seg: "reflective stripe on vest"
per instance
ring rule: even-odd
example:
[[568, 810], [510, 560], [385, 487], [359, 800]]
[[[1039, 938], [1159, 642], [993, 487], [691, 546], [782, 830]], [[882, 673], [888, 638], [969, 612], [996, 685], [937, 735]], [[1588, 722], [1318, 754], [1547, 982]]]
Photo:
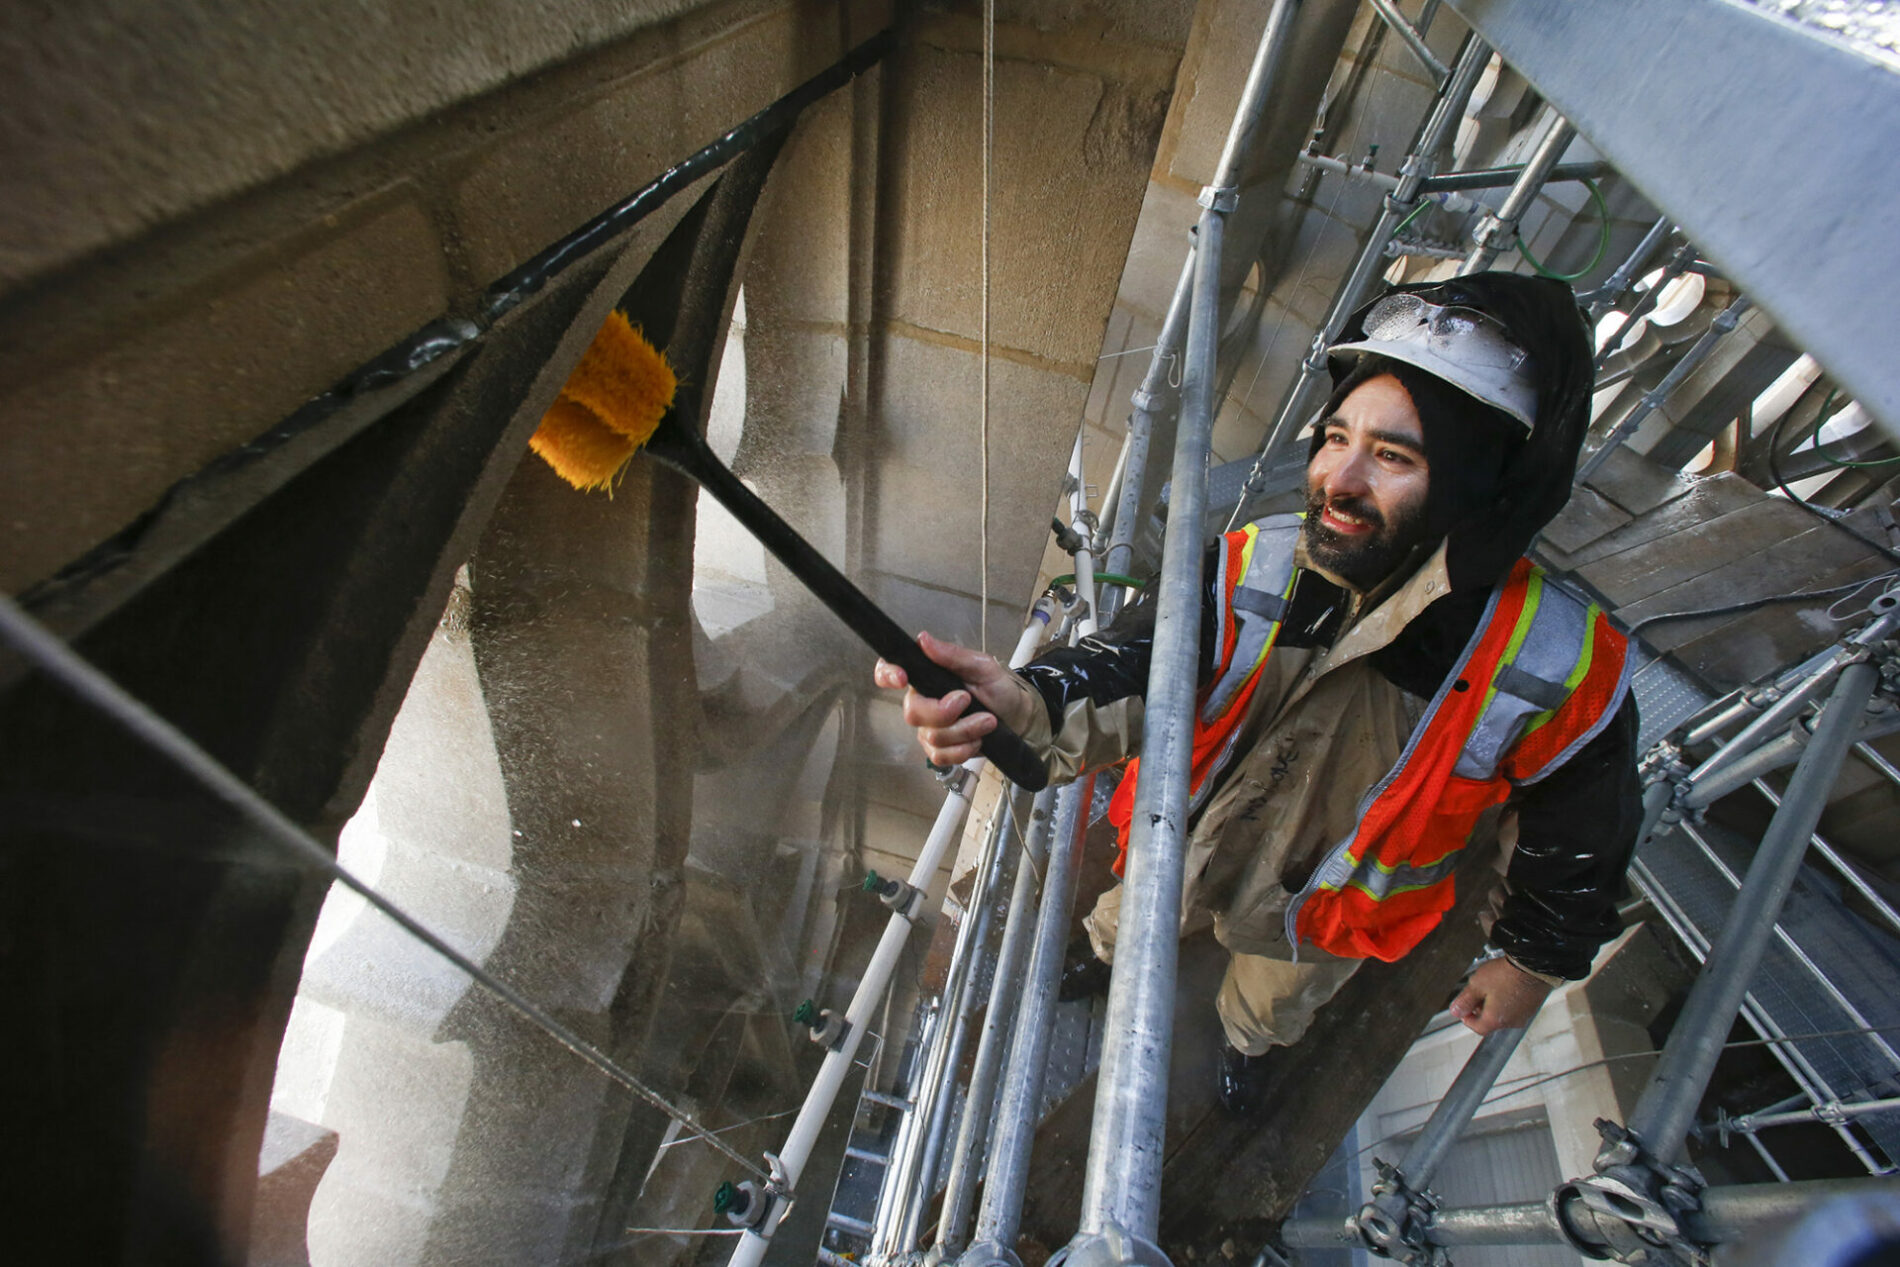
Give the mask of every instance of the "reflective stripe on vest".
[[1520, 560], [1492, 596], [1472, 639], [1421, 719], [1394, 767], [1361, 800], [1354, 831], [1327, 855], [1286, 911], [1287, 936], [1296, 949], [1302, 939], [1336, 956], [1395, 960], [1414, 948], [1453, 903], [1457, 860], [1483, 812], [1503, 803], [1515, 787], [1534, 783], [1562, 764], [1610, 721], [1628, 686], [1627, 639], [1611, 627], [1603, 611], [1551, 585], [1527, 560]]
[[[1213, 681], [1202, 693], [1196, 721], [1191, 763], [1189, 813], [1198, 810], [1213, 786], [1213, 776], [1229, 761], [1256, 684], [1279, 632], [1294, 581], [1294, 551], [1303, 518], [1298, 513], [1266, 517], [1221, 537], [1217, 546], [1216, 626]], [[1125, 858], [1140, 760], [1132, 760], [1109, 806], [1108, 817], [1116, 827]], [[1120, 876], [1124, 862], [1118, 857], [1113, 869]]]

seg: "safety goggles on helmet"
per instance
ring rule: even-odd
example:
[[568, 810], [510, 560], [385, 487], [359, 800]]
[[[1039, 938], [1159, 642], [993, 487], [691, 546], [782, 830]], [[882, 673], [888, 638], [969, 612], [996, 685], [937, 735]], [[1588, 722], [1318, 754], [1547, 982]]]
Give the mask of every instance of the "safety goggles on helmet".
[[1505, 412], [1529, 428], [1535, 423], [1536, 391], [1528, 354], [1513, 342], [1499, 321], [1476, 309], [1455, 304], [1433, 304], [1412, 291], [1385, 296], [1366, 308], [1361, 324], [1363, 338], [1328, 348], [1328, 356], [1349, 364], [1361, 353], [1373, 353], [1413, 365], [1442, 379], [1470, 395]]

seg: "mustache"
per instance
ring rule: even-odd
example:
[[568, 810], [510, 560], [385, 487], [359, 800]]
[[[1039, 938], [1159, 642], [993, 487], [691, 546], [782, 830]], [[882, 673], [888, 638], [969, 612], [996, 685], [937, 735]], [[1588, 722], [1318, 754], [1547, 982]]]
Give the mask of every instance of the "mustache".
[[1360, 497], [1346, 496], [1328, 498], [1322, 494], [1309, 494], [1307, 508], [1309, 516], [1316, 516], [1322, 511], [1329, 508], [1365, 522], [1375, 529], [1383, 529], [1386, 525], [1385, 518], [1371, 501]]

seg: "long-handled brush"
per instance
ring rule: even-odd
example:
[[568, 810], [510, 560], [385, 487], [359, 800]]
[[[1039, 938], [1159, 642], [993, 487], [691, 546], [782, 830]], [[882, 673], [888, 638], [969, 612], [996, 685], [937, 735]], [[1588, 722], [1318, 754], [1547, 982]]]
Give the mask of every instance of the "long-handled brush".
[[[732, 473], [672, 405], [678, 381], [664, 359], [618, 310], [612, 312], [532, 438], [531, 445], [566, 481], [583, 490], [609, 488], [620, 468], [641, 451], [701, 484], [876, 654], [903, 669], [917, 691], [935, 698], [966, 687], [954, 674], [927, 658], [914, 640]], [[1038, 791], [1048, 783], [1044, 767], [1022, 740], [1000, 723], [980, 741], [983, 752], [1013, 783]], [[988, 711], [973, 701], [964, 716]]]

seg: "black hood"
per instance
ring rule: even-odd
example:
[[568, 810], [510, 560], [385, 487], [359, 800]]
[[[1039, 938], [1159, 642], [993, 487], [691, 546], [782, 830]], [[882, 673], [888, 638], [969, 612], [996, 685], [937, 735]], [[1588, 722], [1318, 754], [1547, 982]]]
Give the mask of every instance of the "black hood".
[[[1405, 386], [1420, 414], [1432, 476], [1426, 516], [1432, 539], [1448, 538], [1447, 563], [1453, 590], [1488, 591], [1529, 547], [1536, 534], [1566, 505], [1587, 426], [1594, 377], [1590, 336], [1569, 285], [1550, 279], [1491, 271], [1436, 283], [1396, 287], [1384, 293], [1414, 292], [1431, 302], [1469, 306], [1497, 319], [1529, 356], [1536, 387], [1536, 422], [1529, 435], [1508, 415], [1409, 365], [1363, 355], [1355, 365], [1334, 367], [1335, 392], [1328, 413], [1360, 382], [1379, 373], [1392, 373]], [[1350, 317], [1336, 342], [1358, 342], [1368, 304]]]

